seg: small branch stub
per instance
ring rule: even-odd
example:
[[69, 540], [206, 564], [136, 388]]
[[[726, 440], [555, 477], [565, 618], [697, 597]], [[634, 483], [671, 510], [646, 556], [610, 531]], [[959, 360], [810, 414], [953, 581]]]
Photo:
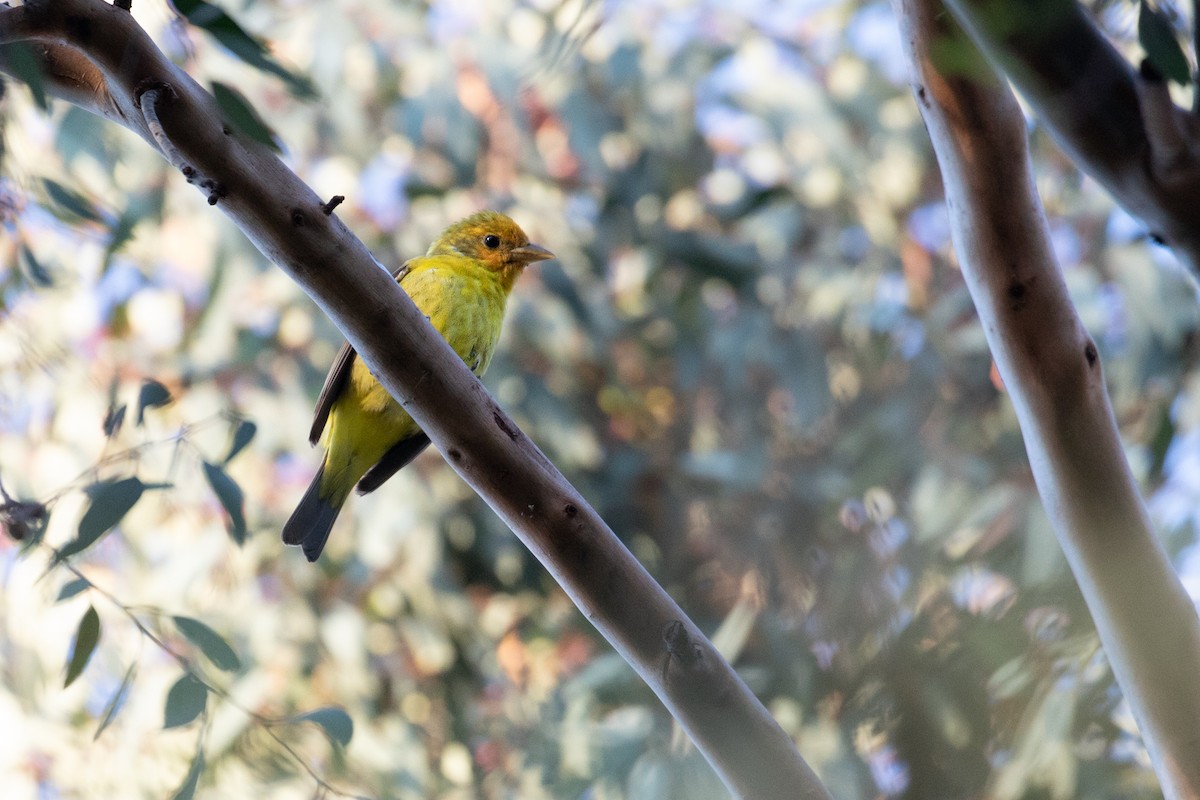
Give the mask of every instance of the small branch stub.
[[327, 216], [330, 216], [336, 207], [346, 200], [343, 195], [335, 195], [326, 203], [321, 208], [322, 212]]
[[215, 206], [221, 198], [227, 196], [227, 191], [223, 184], [217, 181], [211, 180], [205, 180], [199, 185], [203, 188], [209, 191], [207, 201], [209, 205]]
[[673, 620], [664, 627], [662, 636], [666, 651], [666, 655], [663, 662], [662, 679], [666, 683], [672, 658], [676, 660], [685, 668], [690, 668], [696, 665], [702, 658], [702, 651], [699, 645], [692, 641], [685, 625], [681, 620]]

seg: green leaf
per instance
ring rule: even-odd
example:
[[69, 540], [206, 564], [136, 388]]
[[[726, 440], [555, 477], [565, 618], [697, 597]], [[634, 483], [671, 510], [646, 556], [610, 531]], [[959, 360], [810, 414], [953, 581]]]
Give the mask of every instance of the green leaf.
[[171, 398], [169, 390], [161, 383], [152, 379], [147, 379], [143, 384], [139, 393], [137, 417], [137, 424], [140, 428], [144, 423], [144, 413], [146, 409], [161, 407], [170, 402]]
[[230, 448], [222, 463], [227, 464], [247, 446], [253, 439], [257, 431], [257, 427], [254, 422], [247, 420], [240, 420], [237, 427], [234, 431]]
[[30, 278], [35, 285], [45, 288], [54, 286], [53, 278], [47, 270], [36, 257], [28, 246], [22, 244], [20, 250], [23, 262], [24, 262]]
[[98, 615], [93, 606], [89, 606], [81, 620], [74, 641], [64, 683], [64, 689], [68, 686], [80, 675], [87, 664], [99, 640], [101, 627]]
[[105, 217], [95, 204], [79, 193], [51, 179], [42, 179], [43, 188], [50, 199], [58, 209], [67, 211], [74, 216], [92, 222], [105, 224]]
[[221, 670], [231, 672], [240, 669], [241, 663], [235, 652], [221, 636], [207, 625], [193, 618], [181, 616], [174, 616], [173, 620], [179, 631], [190, 641], [199, 648], [210, 661]]
[[1190, 66], [1176, 35], [1175, 29], [1166, 14], [1143, 0], [1140, 4], [1138, 20], [1138, 38], [1152, 65], [1165, 77], [1185, 87], [1191, 82]]
[[102, 733], [111, 723], [123, 705], [136, 674], [136, 661], [128, 668], [120, 685], [107, 704], [104, 711], [99, 725], [93, 736], [93, 741], [97, 740]]
[[128, 478], [112, 482], [103, 482], [90, 486], [87, 491], [91, 498], [91, 502], [80, 521], [77, 537], [59, 550], [58, 556], [60, 560], [76, 554], [90, 546], [117, 524], [140, 498], [146, 486], [137, 478]]
[[166, 700], [164, 716], [164, 730], [186, 725], [192, 722], [205, 711], [208, 692], [207, 687], [189, 673], [185, 673], [169, 690]]
[[110, 130], [107, 126], [95, 125], [96, 116], [78, 106], [70, 106], [59, 119], [55, 139], [55, 149], [60, 153], [68, 167], [72, 167], [75, 160], [82, 154], [88, 155], [101, 164], [114, 163], [119, 158], [117, 149], [110, 145]]
[[164, 186], [159, 184], [143, 192], [133, 194], [115, 222], [111, 225], [109, 241], [104, 254], [101, 274], [106, 273], [115, 254], [131, 239], [138, 225], [145, 221], [161, 220], [164, 198]]
[[194, 797], [198, 784], [199, 779], [204, 769], [205, 764], [203, 750], [201, 749], [197, 751], [183, 783], [180, 787], [172, 796], [171, 800], [190, 800]]
[[42, 60], [38, 56], [33, 46], [28, 42], [18, 41], [7, 44], [5, 57], [7, 71], [28, 86], [36, 103], [42, 111], [48, 111], [48, 103], [46, 94]]
[[244, 543], [247, 531], [243, 508], [244, 497], [241, 489], [222, 468], [208, 462], [204, 462], [203, 466], [206, 478], [228, 515], [229, 519], [229, 532], [235, 543], [240, 546]]
[[320, 726], [331, 740], [344, 747], [348, 745], [353, 735], [353, 723], [351, 718], [342, 708], [330, 706], [317, 709], [291, 718], [291, 722], [312, 722]]
[[122, 427], [127, 408], [126, 404], [121, 404], [119, 407], [109, 406], [103, 422], [103, 430], [106, 438], [111, 438], [117, 434]]
[[309, 80], [284, 68], [269, 55], [264, 45], [257, 39], [246, 32], [236, 21], [220, 8], [202, 0], [172, 0], [174, 7], [194, 25], [205, 30], [235, 55], [251, 66], [280, 78], [287, 83], [291, 92], [298, 97], [311, 98], [316, 96], [316, 89]]
[[76, 578], [63, 585], [55, 601], [58, 602], [71, 598], [77, 595], [91, 587], [90, 582], [84, 578]]
[[106, 266], [114, 254], [131, 239], [140, 217], [132, 214], [127, 210], [119, 215], [110, 227], [109, 231], [110, 235], [108, 244], [105, 251], [104, 260]]
[[242, 94], [226, 84], [214, 81], [211, 85], [213, 94], [225, 120], [236, 130], [243, 135], [277, 152], [281, 152], [274, 132], [262, 119]]
[[1151, 461], [1148, 471], [1148, 482], [1153, 485], [1161, 480], [1168, 450], [1175, 436], [1176, 427], [1170, 413], [1170, 405], [1165, 405], [1159, 411], [1148, 446], [1150, 451]]

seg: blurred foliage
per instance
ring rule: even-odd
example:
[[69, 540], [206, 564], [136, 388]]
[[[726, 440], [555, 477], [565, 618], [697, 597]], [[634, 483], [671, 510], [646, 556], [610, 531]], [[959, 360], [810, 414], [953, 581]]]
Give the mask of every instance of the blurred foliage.
[[[133, 9], [167, 53], [204, 84], [227, 86], [322, 196], [346, 195], [337, 213], [391, 266], [423, 250], [445, 224], [483, 206], [505, 208], [558, 257], [522, 278], [488, 382], [499, 399], [732, 660], [837, 797], [1158, 798], [1144, 750], [1038, 502], [1011, 406], [999, 384], [952, 252], [935, 163], [904, 76], [895, 25], [885, 2], [641, 2], [277, 2], [176, 5], [208, 34], [151, 0]], [[431, 450], [376, 494], [352, 500], [319, 565], [280, 545], [277, 532], [317, 466], [305, 439], [313, 400], [341, 337], [294, 285], [134, 136], [10, 83], [0, 106], [0, 473], [7, 489], [0, 517], [24, 542], [0, 543], [0, 729], [23, 731], [0, 752], [3, 797], [307, 797], [320, 790], [377, 797], [723, 798], [717, 779], [676, 735], [664, 710], [518, 543]], [[1190, 588], [1200, 567], [1194, 545], [1200, 487], [1200, 381], [1195, 372], [1197, 313], [1192, 282], [1033, 126], [1036, 168], [1058, 256], [1084, 319], [1099, 344], [1130, 460]], [[1137, 4], [1096, 3], [1096, 13], [1128, 53], [1137, 52]]]

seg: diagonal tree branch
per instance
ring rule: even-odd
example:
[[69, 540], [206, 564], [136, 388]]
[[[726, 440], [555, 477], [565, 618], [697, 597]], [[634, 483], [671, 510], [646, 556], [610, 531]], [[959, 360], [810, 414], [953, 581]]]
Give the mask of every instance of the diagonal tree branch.
[[[1200, 61], [1200, 0], [1192, 0], [1192, 58]], [[1192, 96], [1192, 114], [1200, 114], [1200, 91], [1196, 91]], [[1192, 79], [1194, 83], [1200, 83], [1200, 68], [1192, 71]]]
[[[104, 83], [81, 104], [131, 128], [182, 168], [270, 259], [291, 275], [335, 322], [384, 385], [418, 421], [455, 470], [489, 503], [554, 576], [583, 612], [664, 702], [733, 792], [747, 798], [828, 798], [827, 793], [787, 736], [712, 645], [626, 549], [598, 515], [502, 410], [366, 249], [320, 199], [266, 148], [245, 140], [223, 124], [213, 97], [165, 58], [127, 12], [98, 0], [32, 0], [19, 8], [0, 8], [0, 43], [27, 40], [50, 46], [49, 60], [66, 64], [65, 48], [84, 54]], [[50, 77], [51, 87], [80, 100], [79, 83]]]
[[[1053, 255], [1028, 156], [1023, 115], [1014, 98], [936, 0], [893, 0], [910, 60], [916, 94], [942, 170], [955, 247], [993, 355], [1016, 410], [1039, 493], [1092, 614], [1109, 661], [1137, 719], [1167, 798], [1200, 797], [1200, 694], [1194, 676], [1200, 661], [1200, 620], [1153, 531], [1126, 461], [1107, 394], [1098, 353], [1077, 315]], [[936, 57], [952, 46], [957, 69], [969, 63], [968, 74], [948, 71]]]
[[[1127, 211], [1141, 219], [1154, 237], [1170, 245], [1195, 274], [1200, 276], [1200, 164], [1196, 144], [1196, 118], [1168, 101], [1150, 112], [1145, 106], [1145, 82], [1105, 37], [1076, 0], [1047, 0], [1036, 4], [1021, 0], [947, 0], [946, 5], [974, 41], [1014, 84], [1060, 144], [1086, 172], [1102, 184]], [[1156, 152], [1158, 142], [1177, 140], [1177, 131], [1185, 131], [1189, 142], [1184, 158]]]
[[[1192, 5], [1192, 52], [1193, 58], [1200, 62], [1200, 0], [1193, 0]], [[1200, 91], [1195, 91], [1193, 97], [1193, 106], [1192, 110], [1193, 116], [1200, 112]], [[1200, 83], [1200, 69], [1192, 70], [1192, 78], [1194, 83]]]

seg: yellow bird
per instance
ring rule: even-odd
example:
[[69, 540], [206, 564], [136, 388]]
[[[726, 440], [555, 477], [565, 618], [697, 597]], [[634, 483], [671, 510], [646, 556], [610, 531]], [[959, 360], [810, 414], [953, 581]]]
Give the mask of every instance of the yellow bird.
[[[309, 441], [316, 444], [328, 422], [325, 459], [303, 498], [283, 528], [281, 537], [286, 544], [301, 545], [310, 563], [319, 557], [342, 505], [356, 484], [360, 495], [374, 490], [407, 464], [429, 444], [429, 438], [371, 374], [348, 343], [343, 344], [319, 394]], [[507, 299], [515, 282], [527, 264], [554, 257], [547, 249], [531, 243], [521, 228], [507, 216], [494, 211], [481, 211], [448, 227], [423, 256], [409, 260], [393, 275], [416, 305], [476, 375], [483, 375], [490, 362], [501, 330]]]

